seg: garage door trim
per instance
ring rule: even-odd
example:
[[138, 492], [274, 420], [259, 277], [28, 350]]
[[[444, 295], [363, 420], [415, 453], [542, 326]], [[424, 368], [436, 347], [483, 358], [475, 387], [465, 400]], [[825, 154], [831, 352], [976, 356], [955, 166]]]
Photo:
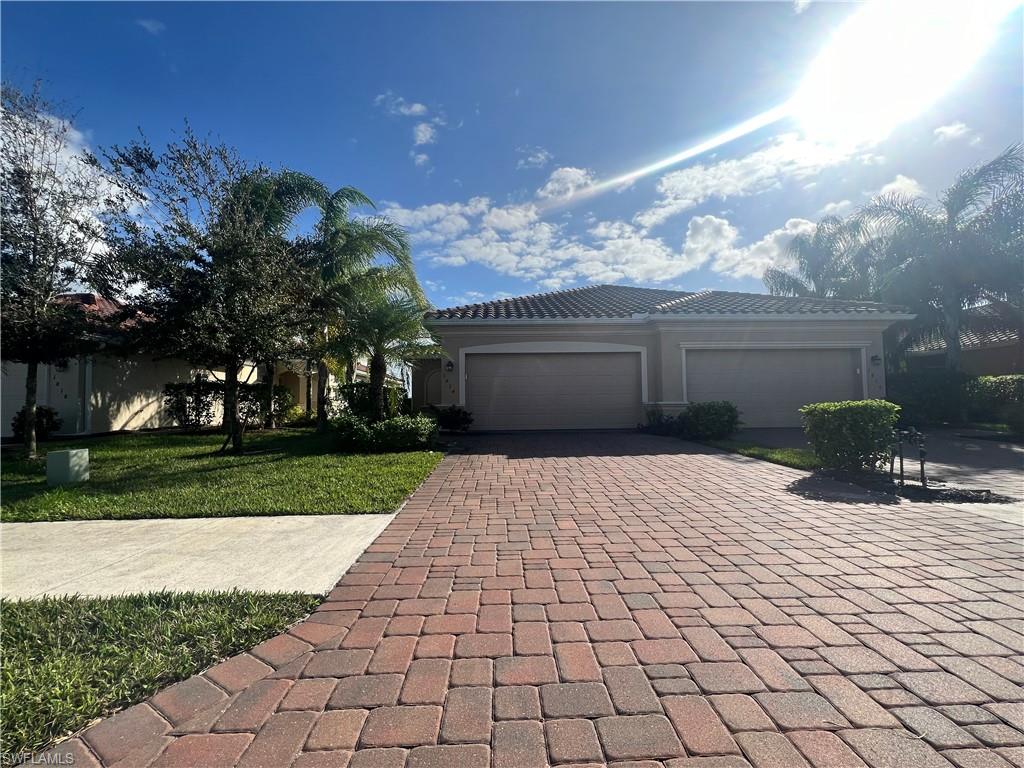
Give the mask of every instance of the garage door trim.
[[548, 342], [522, 342], [502, 343], [463, 347], [459, 351], [459, 405], [465, 408], [467, 375], [466, 354], [497, 354], [582, 353], [618, 352], [639, 353], [640, 357], [641, 389], [641, 398], [643, 403], [648, 403], [647, 347], [640, 345], [632, 345], [612, 343], [556, 341]]
[[753, 342], [749, 341], [735, 342], [720, 341], [718, 342], [683, 342], [679, 344], [681, 355], [682, 394], [684, 403], [688, 403], [687, 364], [687, 350], [782, 349], [860, 349], [862, 398], [867, 399], [869, 390], [867, 349], [871, 346], [871, 341], [805, 341]]

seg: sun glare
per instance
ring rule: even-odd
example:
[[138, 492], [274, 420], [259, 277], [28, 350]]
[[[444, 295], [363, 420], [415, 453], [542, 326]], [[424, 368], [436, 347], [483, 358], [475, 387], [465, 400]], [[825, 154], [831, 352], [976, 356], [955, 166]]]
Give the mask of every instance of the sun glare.
[[897, 126], [917, 116], [960, 80], [990, 45], [1002, 20], [1021, 0], [984, 0], [975, 3], [962, 0], [875, 0], [857, 11], [838, 29], [810, 69], [789, 106], [808, 138], [846, 145], [855, 145], [884, 139]]

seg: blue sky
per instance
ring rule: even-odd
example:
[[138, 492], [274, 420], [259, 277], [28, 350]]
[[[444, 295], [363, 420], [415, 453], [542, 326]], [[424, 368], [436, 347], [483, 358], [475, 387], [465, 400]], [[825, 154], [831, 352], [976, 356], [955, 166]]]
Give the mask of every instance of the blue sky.
[[785, 244], [827, 212], [848, 213], [884, 188], [934, 195], [963, 167], [988, 159], [1023, 136], [1021, 11], [1008, 16], [988, 53], [931, 107], [881, 141], [842, 149], [814, 141], [786, 119], [707, 154], [597, 196], [580, 199], [564, 195], [681, 150], [788, 99], [832, 32], [856, 7], [844, 3], [533, 4], [5, 3], [1, 6], [3, 77], [24, 85], [42, 77], [49, 96], [80, 108], [78, 125], [93, 148], [130, 140], [140, 128], [156, 143], [168, 139], [188, 119], [197, 130], [217, 135], [253, 160], [312, 173], [332, 186], [355, 185], [377, 201], [379, 209], [410, 228], [419, 276], [438, 306], [599, 282], [614, 282], [675, 288], [763, 291], [759, 276], [766, 264], [785, 263]]

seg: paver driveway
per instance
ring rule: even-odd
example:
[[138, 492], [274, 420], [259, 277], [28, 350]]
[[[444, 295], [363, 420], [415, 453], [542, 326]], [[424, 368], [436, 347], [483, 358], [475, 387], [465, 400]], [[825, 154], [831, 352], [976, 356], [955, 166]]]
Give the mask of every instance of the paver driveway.
[[552, 435], [467, 438], [469, 453], [447, 457], [307, 623], [100, 724], [58, 751], [74, 751], [81, 764], [203, 766], [461, 768], [623, 763], [633, 766], [900, 767], [1024, 765], [1024, 635], [1020, 527], [958, 512], [953, 508], [825, 501], [786, 489], [804, 473], [660, 438], [632, 434]]

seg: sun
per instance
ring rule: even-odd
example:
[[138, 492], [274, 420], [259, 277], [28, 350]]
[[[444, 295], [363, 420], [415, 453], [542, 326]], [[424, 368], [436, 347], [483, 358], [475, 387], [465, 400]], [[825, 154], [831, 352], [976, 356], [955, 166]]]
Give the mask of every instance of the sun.
[[788, 107], [809, 138], [847, 146], [876, 142], [888, 136], [895, 127], [919, 115], [969, 72], [974, 63], [988, 48], [1007, 14], [1022, 3], [1018, 0], [983, 0], [974, 3], [961, 0], [874, 0], [855, 12], [837, 31], [813, 63]]

